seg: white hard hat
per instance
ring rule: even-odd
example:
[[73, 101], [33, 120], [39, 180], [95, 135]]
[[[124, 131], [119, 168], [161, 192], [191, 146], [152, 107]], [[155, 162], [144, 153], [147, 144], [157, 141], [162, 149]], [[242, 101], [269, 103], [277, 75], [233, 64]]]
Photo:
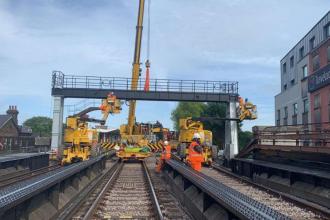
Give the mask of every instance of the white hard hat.
[[168, 145], [170, 143], [168, 141], [164, 141], [164, 145]]
[[194, 133], [193, 138], [194, 139], [201, 139], [201, 137], [199, 133]]

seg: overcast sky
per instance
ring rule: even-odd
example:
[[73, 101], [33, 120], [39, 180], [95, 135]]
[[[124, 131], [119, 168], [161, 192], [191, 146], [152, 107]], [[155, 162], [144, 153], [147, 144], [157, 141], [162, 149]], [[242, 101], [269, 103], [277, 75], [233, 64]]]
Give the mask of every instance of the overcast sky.
[[[234, 80], [239, 82], [241, 96], [247, 97], [258, 106], [259, 120], [244, 123], [244, 129], [249, 129], [254, 125], [274, 125], [274, 96], [280, 92], [280, 59], [327, 13], [330, 8], [330, 0], [275, 0], [269, 1], [257, 0], [151, 0], [151, 78], [221, 80]], [[66, 74], [130, 77], [134, 46], [134, 39], [138, 4], [137, 0], [0, 0], [0, 115], [11, 105], [17, 105], [20, 112], [19, 118], [21, 122], [30, 117], [39, 115], [52, 116], [51, 87], [51, 74], [53, 70], [59, 70]], [[171, 127], [170, 114], [177, 103], [137, 102], [137, 120], [146, 122], [159, 120], [166, 126]], [[109, 118], [108, 123], [112, 128], [126, 122], [127, 109], [125, 105], [122, 114]], [[142, 61], [146, 59], [146, 35], [144, 35]], [[72, 104], [79, 100], [68, 100], [65, 104]]]

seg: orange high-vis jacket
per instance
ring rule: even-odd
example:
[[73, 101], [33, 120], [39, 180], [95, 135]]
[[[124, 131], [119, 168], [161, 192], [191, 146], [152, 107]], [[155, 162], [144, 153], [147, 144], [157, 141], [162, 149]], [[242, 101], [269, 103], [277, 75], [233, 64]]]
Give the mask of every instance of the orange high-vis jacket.
[[193, 141], [190, 145], [188, 151], [188, 159], [190, 162], [191, 163], [199, 163], [203, 162], [203, 157], [202, 153], [197, 153], [199, 152], [195, 151], [194, 147], [200, 145], [197, 142]]
[[164, 149], [162, 153], [162, 158], [160, 159], [164, 159], [167, 160], [171, 159], [171, 146], [170, 145], [166, 145], [165, 147], [164, 145]]

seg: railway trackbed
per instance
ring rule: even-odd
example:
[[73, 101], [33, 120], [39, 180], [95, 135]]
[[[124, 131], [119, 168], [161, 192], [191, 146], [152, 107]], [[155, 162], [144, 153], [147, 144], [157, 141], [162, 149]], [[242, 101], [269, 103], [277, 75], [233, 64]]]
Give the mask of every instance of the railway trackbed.
[[282, 195], [275, 192], [268, 188], [264, 188], [258, 185], [239, 176], [232, 174], [219, 166], [214, 165], [212, 169], [204, 167], [202, 172], [207, 175], [227, 186], [242, 193], [255, 200], [287, 216], [292, 219], [329, 219], [326, 213], [318, 212], [315, 208], [311, 207], [306, 204], [301, 203], [292, 199], [289, 199]]
[[76, 208], [67, 211], [68, 215], [62, 215], [58, 219], [191, 219], [180, 207], [173, 197], [168, 194], [159, 176], [149, 170], [153, 165], [143, 162], [131, 163], [116, 162], [97, 182], [91, 191], [85, 194], [83, 201], [75, 203]]

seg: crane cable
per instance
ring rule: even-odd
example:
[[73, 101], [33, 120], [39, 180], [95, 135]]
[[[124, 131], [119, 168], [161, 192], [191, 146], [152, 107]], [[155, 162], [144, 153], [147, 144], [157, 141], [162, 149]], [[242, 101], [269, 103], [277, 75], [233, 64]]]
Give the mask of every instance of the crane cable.
[[150, 56], [150, 25], [151, 27], [150, 22], [151, 24], [150, 19], [150, 8], [151, 0], [148, 0], [148, 7], [147, 11], [148, 15], [148, 22], [147, 29], [148, 27], [147, 34], [147, 60], [149, 60]]

